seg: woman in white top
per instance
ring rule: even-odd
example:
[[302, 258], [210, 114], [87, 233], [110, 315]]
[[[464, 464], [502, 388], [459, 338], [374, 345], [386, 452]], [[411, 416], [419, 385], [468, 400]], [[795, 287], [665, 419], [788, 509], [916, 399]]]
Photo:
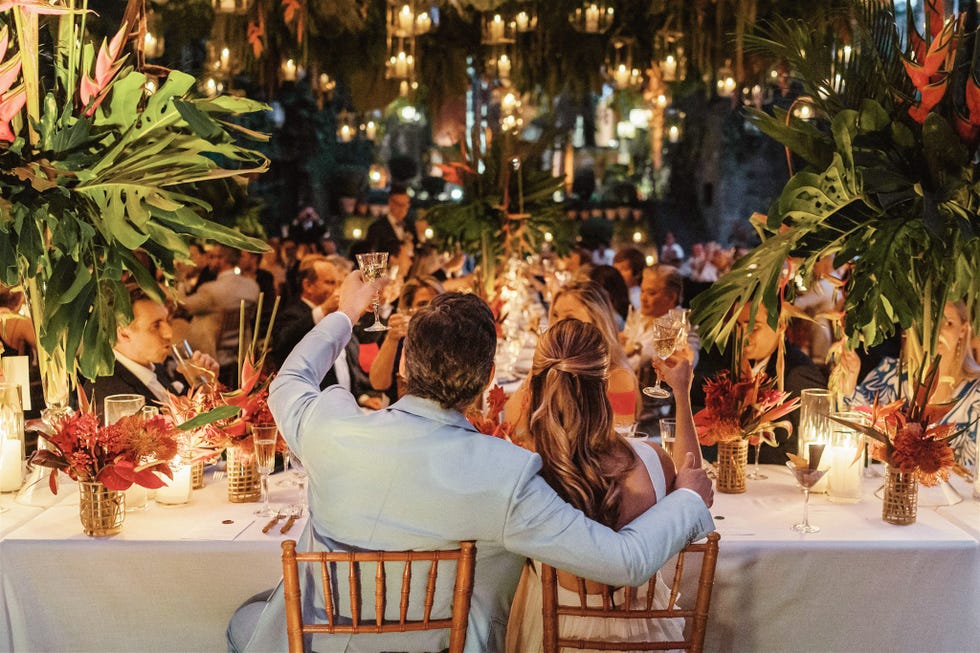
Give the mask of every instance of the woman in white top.
[[[542, 476], [562, 498], [583, 511], [587, 516], [615, 528], [623, 526], [672, 490], [676, 472], [674, 462], [660, 446], [640, 440], [626, 440], [613, 430], [612, 410], [606, 392], [609, 363], [608, 346], [597, 327], [574, 319], [564, 319], [551, 326], [542, 337], [535, 352], [527, 393], [529, 400], [528, 445], [542, 456]], [[507, 650], [514, 653], [542, 650], [541, 584], [534, 567], [526, 569], [513, 604], [508, 629]], [[683, 626], [683, 619], [663, 624], [638, 620], [596, 620], [563, 617], [560, 626], [563, 634], [621, 640], [652, 639], [668, 640], [678, 638]], [[661, 373], [674, 387], [678, 400], [678, 432], [674, 457], [680, 461], [690, 451], [700, 459], [689, 402], [684, 404], [692, 376], [689, 357], [677, 356], [661, 364]], [[559, 592], [575, 593], [568, 575], [559, 572]], [[663, 608], [668, 589], [659, 583], [654, 604]], [[646, 600], [644, 593], [635, 600]]]

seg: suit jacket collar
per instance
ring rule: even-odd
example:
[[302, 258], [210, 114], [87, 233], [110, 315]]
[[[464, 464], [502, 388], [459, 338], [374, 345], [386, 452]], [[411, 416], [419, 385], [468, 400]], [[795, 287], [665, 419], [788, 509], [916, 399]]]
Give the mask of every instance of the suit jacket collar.
[[388, 410], [405, 412], [423, 418], [439, 422], [474, 432], [478, 432], [466, 418], [458, 411], [454, 409], [445, 409], [435, 401], [411, 395], [406, 395], [391, 406]]

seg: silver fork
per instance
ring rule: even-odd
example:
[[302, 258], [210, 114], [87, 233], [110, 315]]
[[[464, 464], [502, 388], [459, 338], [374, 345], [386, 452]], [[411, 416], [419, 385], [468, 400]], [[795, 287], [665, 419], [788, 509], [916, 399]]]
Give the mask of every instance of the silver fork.
[[213, 471], [212, 479], [215, 483], [224, 479], [226, 473], [224, 470], [217, 469]]

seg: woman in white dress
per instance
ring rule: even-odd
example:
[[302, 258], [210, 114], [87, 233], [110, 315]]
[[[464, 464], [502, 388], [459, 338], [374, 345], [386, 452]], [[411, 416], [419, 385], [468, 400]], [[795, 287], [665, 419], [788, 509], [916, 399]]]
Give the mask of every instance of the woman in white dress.
[[[628, 440], [615, 433], [611, 408], [606, 392], [609, 363], [608, 348], [598, 328], [575, 319], [564, 319], [551, 326], [542, 337], [536, 350], [528, 383], [527, 405], [528, 445], [543, 457], [542, 477], [564, 498], [594, 519], [617, 529], [629, 522], [674, 488], [675, 463], [660, 446], [643, 440]], [[526, 569], [512, 607], [506, 647], [509, 653], [524, 653], [542, 650], [541, 587], [536, 564]], [[560, 626], [562, 634], [626, 641], [645, 639], [669, 640], [680, 639], [684, 621], [603, 620], [563, 617]], [[678, 424], [674, 458], [680, 462], [690, 450], [700, 459], [688, 397], [692, 376], [689, 352], [684, 351], [661, 364], [659, 370], [665, 380], [673, 386], [678, 402]], [[559, 597], [561, 601], [575, 600], [574, 586], [564, 573], [559, 574]], [[665, 607], [668, 588], [660, 581], [654, 600], [656, 607]], [[635, 599], [645, 603], [645, 593]]]

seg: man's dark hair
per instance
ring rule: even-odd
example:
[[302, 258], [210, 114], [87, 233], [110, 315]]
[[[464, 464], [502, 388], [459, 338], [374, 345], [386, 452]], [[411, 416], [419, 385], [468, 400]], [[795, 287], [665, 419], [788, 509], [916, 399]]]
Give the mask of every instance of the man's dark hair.
[[628, 261], [631, 270], [635, 279], [639, 281], [642, 275], [643, 270], [646, 266], [645, 256], [640, 250], [631, 247], [617, 251], [613, 259], [614, 264], [623, 261]]
[[415, 314], [410, 323], [405, 342], [408, 393], [438, 402], [442, 407], [448, 409], [465, 407], [481, 394], [490, 379], [496, 348], [496, 333], [493, 315], [488, 305], [476, 295], [453, 292], [439, 295]]

